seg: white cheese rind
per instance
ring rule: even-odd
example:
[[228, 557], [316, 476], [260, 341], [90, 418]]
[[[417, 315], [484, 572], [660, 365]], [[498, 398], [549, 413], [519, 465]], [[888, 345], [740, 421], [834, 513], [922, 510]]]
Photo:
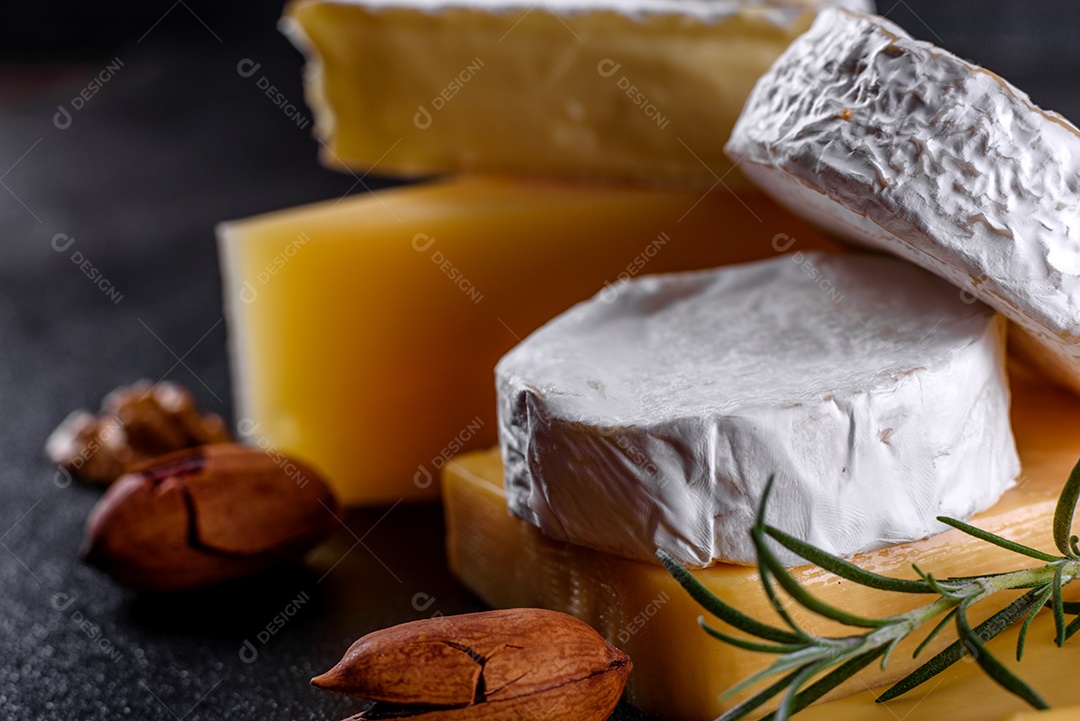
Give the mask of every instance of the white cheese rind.
[[[687, 565], [701, 567], [720, 560], [748, 564], [756, 561], [749, 532], [767, 477], [778, 476], [767, 519], [773, 524], [842, 557], [941, 531], [936, 515], [966, 518], [992, 504], [1013, 482], [1020, 469], [1008, 417], [1009, 398], [1003, 363], [1005, 320], [977, 301], [965, 303], [953, 287], [910, 264], [881, 256], [796, 254], [774, 260], [695, 273], [647, 277], [610, 288], [550, 322], [505, 356], [496, 367], [499, 427], [510, 510], [553, 537], [631, 558], [653, 561], [656, 548], [663, 547]], [[798, 557], [783, 553], [783, 562], [798, 565]]]
[[1035, 107], [1026, 95], [995, 75], [929, 44], [910, 38], [902, 29], [881, 18], [834, 9], [822, 12], [810, 30], [793, 43], [754, 88], [726, 150], [746, 175], [791, 209], [854, 242], [894, 253], [943, 277], [1002, 312], [1021, 327], [1023, 343], [1048, 374], [1080, 392], [1080, 132], [1060, 116]]

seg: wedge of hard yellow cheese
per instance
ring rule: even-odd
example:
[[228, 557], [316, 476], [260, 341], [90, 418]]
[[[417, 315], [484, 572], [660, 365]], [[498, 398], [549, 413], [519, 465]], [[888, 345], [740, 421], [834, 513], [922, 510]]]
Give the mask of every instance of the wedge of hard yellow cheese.
[[[535, 527], [508, 516], [502, 484], [503, 470], [497, 450], [463, 455], [447, 464], [443, 474], [451, 567], [460, 580], [487, 602], [498, 607], [539, 606], [572, 613], [587, 621], [631, 656], [636, 666], [629, 685], [630, 700], [641, 709], [675, 721], [706, 721], [741, 699], [721, 700], [724, 691], [771, 661], [771, 657], [738, 649], [710, 639], [696, 624], [702, 612], [662, 568], [547, 539]], [[1058, 389], [1026, 385], [1015, 388], [1013, 422], [1024, 473], [1018, 486], [973, 521], [978, 526], [1039, 548], [1052, 549], [1051, 520], [1058, 492], [1080, 452], [1080, 401]], [[856, 556], [856, 562], [872, 571], [913, 578], [912, 562], [939, 577], [1008, 570], [1039, 563], [952, 531], [923, 540]], [[963, 708], [966, 721], [995, 721], [1024, 704], [993, 686], [993, 681], [968, 682], [969, 664], [961, 664], [943, 676], [942, 687], [926, 695], [938, 679], [912, 696], [889, 705], [902, 717], [925, 695], [916, 717], [946, 719], [945, 710]], [[823, 600], [863, 615], [883, 616], [907, 610], [929, 598], [870, 590], [806, 565], [793, 571], [798, 579]], [[1055, 703], [1080, 702], [1080, 685], [1060, 682], [1060, 673], [1080, 663], [1080, 643], [1049, 653], [1049, 632], [1044, 622], [1032, 635], [1028, 649], [1023, 671]], [[822, 710], [819, 719], [893, 718], [888, 708], [874, 706], [873, 695], [860, 692], [899, 678], [916, 666], [910, 655], [922, 634], [897, 648], [886, 671], [868, 670], [842, 687], [841, 693], [859, 693], [832, 715]], [[777, 618], [765, 600], [754, 568], [720, 564], [694, 574], [719, 597], [764, 620]], [[795, 617], [810, 629], [842, 631], [795, 607]], [[998, 598], [980, 610], [980, 620], [1004, 601]], [[925, 659], [949, 641], [944, 633]], [[1005, 644], [997, 647], [1004, 658], [1014, 651]]]
[[[1004, 721], [1075, 721], [1080, 718], [1080, 705], [1070, 705], [1068, 706], [1059, 706], [1047, 711], [1028, 710], [1009, 715]], [[1075, 666], [1063, 668], [1059, 671], [1060, 677], [1065, 678], [1068, 674], [1075, 673]], [[1044, 616], [1043, 621], [1045, 626], [1046, 620]]]
[[808, 28], [819, 7], [836, 4], [869, 11], [871, 0], [560, 0], [537, 3], [527, 0], [297, 0], [289, 5], [281, 26], [308, 57], [307, 90], [326, 164], [385, 174], [410, 176], [464, 170], [570, 177], [597, 177], [714, 186], [732, 167], [722, 149], [753, 85], [794, 38]]
[[826, 239], [758, 193], [655, 191], [468, 177], [351, 197], [224, 224], [219, 230], [239, 429], [248, 441], [301, 458], [322, 470], [345, 503], [386, 503], [435, 495], [437, 468], [459, 451], [495, 443], [494, 365], [505, 352], [558, 312], [623, 277], [762, 259], [784, 250], [803, 251], [830, 246]]

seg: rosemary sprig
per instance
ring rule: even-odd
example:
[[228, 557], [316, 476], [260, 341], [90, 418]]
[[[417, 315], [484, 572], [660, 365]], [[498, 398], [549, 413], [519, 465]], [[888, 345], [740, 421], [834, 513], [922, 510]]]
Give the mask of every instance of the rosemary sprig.
[[[937, 579], [913, 565], [919, 580], [899, 579], [870, 572], [766, 524], [765, 513], [775, 478], [769, 478], [751, 534], [757, 555], [759, 575], [768, 600], [787, 629], [762, 623], [715, 596], [663, 549], [656, 556], [685, 590], [710, 614], [751, 638], [728, 634], [698, 619], [705, 631], [716, 639], [744, 649], [777, 655], [773, 663], [726, 692], [730, 697], [769, 680], [768, 685], [721, 716], [717, 721], [740, 720], [779, 696], [779, 707], [766, 719], [784, 721], [880, 658], [883, 669], [896, 645], [933, 620], [939, 620], [914, 651], [916, 659], [950, 622], [955, 624], [958, 639], [884, 692], [876, 701], [885, 702], [919, 686], [970, 654], [990, 678], [1037, 709], [1049, 707], [1041, 695], [989, 653], [985, 644], [1011, 626], [1021, 622], [1015, 657], [1021, 660], [1029, 628], [1038, 611], [1049, 605], [1055, 618], [1055, 641], [1059, 647], [1080, 630], [1080, 603], [1063, 601], [1062, 588], [1080, 576], [1080, 538], [1073, 534], [1072, 522], [1080, 495], [1080, 461], [1072, 471], [1058, 499], [1053, 522], [1054, 542], [1061, 555], [1057, 557], [945, 516], [939, 521], [981, 540], [1046, 564], [1040, 567], [974, 576]], [[933, 600], [908, 612], [880, 618], [859, 616], [824, 602], [801, 585], [775, 555], [768, 539], [823, 569], [858, 585], [886, 591], [934, 596]], [[778, 596], [774, 583], [804, 609], [860, 631], [843, 637], [810, 634], [796, 623]], [[970, 608], [1001, 591], [1029, 589], [979, 625], [972, 626], [968, 617]]]

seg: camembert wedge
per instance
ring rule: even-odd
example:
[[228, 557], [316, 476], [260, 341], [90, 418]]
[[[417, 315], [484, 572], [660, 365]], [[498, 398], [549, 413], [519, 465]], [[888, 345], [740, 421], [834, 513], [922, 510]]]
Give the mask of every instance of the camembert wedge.
[[930, 44], [915, 40], [887, 19], [837, 9], [824, 10], [808, 33], [796, 40], [756, 86], [727, 147], [745, 174], [796, 212], [857, 243], [892, 252], [942, 276], [1009, 317], [1020, 328], [1013, 338], [1052, 378], [1080, 390], [1080, 131], [1059, 115], [1037, 108], [1026, 95], [998, 76]]

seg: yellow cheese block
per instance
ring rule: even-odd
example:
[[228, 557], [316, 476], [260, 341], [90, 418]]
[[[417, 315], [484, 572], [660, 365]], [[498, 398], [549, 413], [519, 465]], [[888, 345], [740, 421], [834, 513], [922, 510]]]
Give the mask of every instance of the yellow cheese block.
[[[661, 568], [546, 539], [535, 527], [509, 516], [502, 487], [502, 465], [497, 451], [480, 451], [453, 459], [443, 471], [450, 565], [459, 579], [488, 603], [498, 607], [539, 606], [571, 613], [585, 620], [630, 655], [636, 665], [628, 686], [630, 701], [644, 710], [674, 721], [702, 721], [713, 718], [742, 697], [721, 701], [721, 693], [768, 663], [771, 657], [733, 648], [707, 637], [695, 623], [702, 611]], [[1080, 400], [1059, 389], [1019, 385], [1015, 390], [1013, 421], [1024, 472], [1020, 484], [974, 522], [981, 527], [1039, 548], [1052, 549], [1051, 518], [1059, 490], [1080, 453]], [[931, 538], [860, 555], [855, 559], [861, 566], [884, 574], [913, 578], [912, 562], [939, 577], [1005, 570], [1039, 564], [951, 530]], [[927, 597], [879, 592], [855, 585], [808, 565], [795, 570], [795, 576], [820, 598], [858, 613], [881, 616], [904, 611], [927, 601]], [[722, 599], [764, 620], [778, 620], [762, 593], [755, 569], [731, 565], [720, 565], [694, 572], [696, 577]], [[848, 682], [837, 695], [850, 694], [894, 680], [915, 668], [911, 655], [919, 639], [898, 646], [885, 673], [874, 668]], [[851, 714], [813, 718], [892, 718], [888, 709], [874, 708], [872, 695], [863, 693], [843, 703]], [[996, 721], [1012, 708], [1010, 699], [1000, 694], [980, 712], [955, 716], [969, 721]], [[797, 607], [793, 615], [810, 629], [836, 632], [840, 629]], [[1080, 686], [1060, 684], [1056, 702], [1080, 702]], [[947, 697], [943, 689], [930, 697], [940, 709], [952, 708], [968, 696]], [[1051, 687], [1053, 678], [1039, 676], [1039, 663], [1025, 663], [1025, 669]], [[1001, 598], [971, 616], [976, 623], [997, 608]], [[1073, 646], [1061, 658], [1080, 663], [1080, 646]], [[1043, 626], [1030, 640], [1046, 646], [1049, 635]], [[949, 641], [945, 633], [930, 650], [931, 654]], [[993, 682], [986, 681], [976, 689], [988, 690]], [[920, 706], [917, 718], [928, 718]]]
[[[460, 0], [445, 5], [427, 0], [300, 0], [289, 5], [281, 26], [308, 57], [307, 98], [314, 110], [326, 164], [385, 174], [411, 176], [461, 170], [571, 177], [599, 177], [714, 186], [733, 167], [722, 149], [753, 85], [792, 40], [807, 29], [822, 1], [718, 3], [631, 1], [556, 2]], [[848, 7], [868, 8], [869, 2], [847, 0]]]
[[[1071, 705], [1069, 706], [1060, 706], [1047, 711], [1028, 710], [1009, 715], [1004, 721], [1077, 721], [1080, 717], [1080, 705]], [[1058, 680], [1059, 684], [1062, 679], [1068, 679], [1076, 673], [1076, 659], [1072, 660], [1071, 665], [1058, 664], [1058, 659], [1047, 659], [1047, 663], [1057, 666]], [[1047, 618], [1040, 619], [1045, 623]]]
[[356, 196], [224, 224], [219, 231], [239, 430], [249, 441], [302, 458], [321, 470], [346, 503], [385, 503], [435, 495], [438, 467], [457, 452], [495, 442], [493, 367], [502, 354], [551, 317], [623, 277], [743, 261], [829, 245], [820, 235], [757, 192], [654, 191], [467, 177]]

